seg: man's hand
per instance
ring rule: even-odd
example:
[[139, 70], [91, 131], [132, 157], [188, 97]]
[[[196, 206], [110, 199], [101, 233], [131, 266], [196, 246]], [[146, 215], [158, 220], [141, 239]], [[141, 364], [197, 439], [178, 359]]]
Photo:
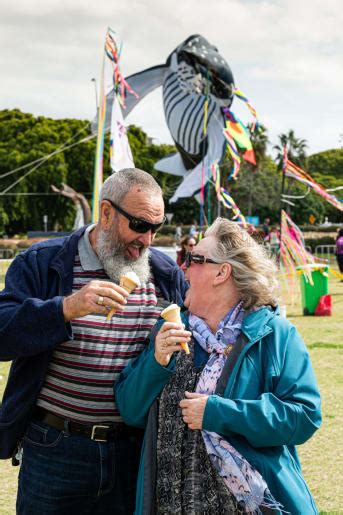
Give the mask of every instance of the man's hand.
[[125, 289], [114, 283], [106, 281], [93, 280], [74, 293], [69, 296], [64, 298], [63, 303], [63, 312], [65, 321], [69, 321], [75, 318], [82, 317], [92, 313], [107, 314], [111, 308], [122, 312], [127, 302], [126, 299], [129, 294]]
[[179, 402], [182, 409], [182, 413], [183, 419], [190, 429], [202, 429], [203, 417], [207, 401], [209, 396], [205, 394], [187, 392], [186, 390], [185, 394], [186, 398]]

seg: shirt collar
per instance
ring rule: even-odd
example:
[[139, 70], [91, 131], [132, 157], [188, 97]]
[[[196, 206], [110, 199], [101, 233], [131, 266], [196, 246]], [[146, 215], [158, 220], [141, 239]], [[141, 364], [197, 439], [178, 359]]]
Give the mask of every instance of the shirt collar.
[[90, 232], [95, 228], [95, 224], [91, 224], [93, 225], [88, 226], [82, 237], [79, 239], [78, 246], [78, 252], [82, 268], [85, 270], [90, 271], [100, 270], [104, 268], [103, 267], [96, 254], [90, 242], [89, 236]]

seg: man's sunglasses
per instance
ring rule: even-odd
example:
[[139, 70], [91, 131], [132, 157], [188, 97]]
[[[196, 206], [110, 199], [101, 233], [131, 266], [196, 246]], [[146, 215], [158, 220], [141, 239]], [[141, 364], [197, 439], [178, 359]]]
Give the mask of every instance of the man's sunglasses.
[[129, 228], [135, 232], [140, 233], [146, 233], [149, 231], [156, 233], [166, 221], [166, 217], [165, 215], [161, 223], [154, 224], [149, 222], [131, 215], [124, 210], [109, 199], [102, 199], [107, 201], [111, 204], [113, 208], [117, 210], [118, 212], [129, 220]]
[[184, 264], [186, 268], [189, 268], [192, 262], [196, 264], [212, 263], [213, 264], [221, 264], [211, 259], [201, 255], [193, 254], [191, 252], [187, 252], [186, 255]]

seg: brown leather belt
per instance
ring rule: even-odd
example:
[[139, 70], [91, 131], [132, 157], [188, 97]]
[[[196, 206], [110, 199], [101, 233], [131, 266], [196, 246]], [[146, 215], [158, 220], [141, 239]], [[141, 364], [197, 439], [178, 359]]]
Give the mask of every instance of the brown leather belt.
[[91, 425], [87, 425], [68, 420], [47, 411], [41, 408], [37, 408], [34, 415], [34, 418], [60, 431], [65, 431], [70, 435], [87, 437], [98, 442], [106, 442], [110, 440], [120, 440], [132, 438], [142, 439], [145, 431], [142, 429], [132, 427], [120, 422], [114, 423], [104, 423]]

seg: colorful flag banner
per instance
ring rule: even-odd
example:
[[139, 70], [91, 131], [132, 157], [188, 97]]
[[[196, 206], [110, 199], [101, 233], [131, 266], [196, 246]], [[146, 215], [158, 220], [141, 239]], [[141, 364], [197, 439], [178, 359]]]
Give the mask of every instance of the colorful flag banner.
[[343, 210], [343, 203], [338, 200], [335, 196], [327, 192], [325, 188], [314, 180], [307, 172], [292, 162], [288, 159], [287, 152], [284, 153], [283, 171], [286, 176], [294, 179], [308, 186], [314, 190], [318, 194], [323, 197], [326, 201], [333, 205], [342, 212]]
[[288, 275], [294, 275], [296, 271], [297, 267], [303, 267], [304, 272], [303, 272], [307, 279], [312, 285], [312, 277], [310, 269], [307, 265], [311, 265], [316, 262], [316, 258], [309, 252], [306, 249], [304, 238], [301, 231], [286, 212], [282, 209], [281, 214], [281, 231], [280, 254], [281, 261]]
[[103, 182], [103, 166], [104, 138], [106, 130], [106, 96], [114, 87], [114, 96], [112, 108], [110, 146], [110, 161], [112, 170], [117, 171], [123, 168], [130, 168], [134, 167], [133, 160], [120, 105], [125, 106], [125, 101], [126, 89], [138, 98], [138, 96], [125, 80], [121, 71], [119, 64], [121, 49], [119, 51], [113, 36], [114, 32], [109, 28], [106, 34], [105, 41], [102, 65], [100, 85], [100, 97], [98, 113], [97, 136], [97, 140], [93, 186], [93, 198], [92, 221], [96, 224], [99, 214], [99, 198], [100, 192]]
[[252, 115], [254, 120], [252, 126], [252, 133], [255, 129], [255, 128], [259, 126], [257, 111], [256, 110], [243, 92], [238, 88], [234, 88], [233, 92], [235, 96], [244, 102], [245, 102], [247, 107]]
[[125, 168], [134, 168], [134, 163], [132, 154], [122, 113], [117, 97], [115, 96], [112, 107], [111, 125], [110, 148], [110, 162], [112, 170], [115, 172]]
[[294, 303], [298, 290], [298, 277], [299, 273], [303, 274], [306, 281], [313, 285], [312, 275], [313, 267], [320, 260], [310, 253], [306, 248], [304, 238], [302, 232], [286, 212], [282, 209], [281, 214], [281, 230], [280, 253], [280, 268], [282, 272], [281, 277], [292, 303]]
[[[225, 121], [225, 125], [223, 132], [225, 138], [227, 142], [227, 148], [233, 160], [233, 167], [228, 177], [228, 180], [233, 179], [237, 179], [241, 164], [241, 158], [237, 146], [238, 146], [240, 150], [244, 150], [243, 159], [256, 166], [256, 160], [248, 129], [238, 117], [228, 108], [223, 108], [222, 110]], [[251, 105], [247, 99], [237, 87], [234, 92], [237, 97], [245, 101], [254, 117], [252, 131], [254, 131], [256, 126], [257, 117], [256, 110]]]
[[218, 162], [216, 162], [211, 165], [211, 167], [212, 175], [214, 183], [214, 184], [218, 202], [219, 201], [221, 200], [221, 194], [220, 175], [220, 171], [219, 167]]
[[247, 161], [256, 166], [256, 161], [254, 152], [252, 144], [250, 139], [249, 132], [245, 125], [241, 121], [233, 112], [226, 108], [224, 108], [226, 129], [225, 127], [224, 132], [225, 135], [226, 130], [233, 138], [240, 149], [245, 151], [242, 157]]
[[237, 219], [242, 225], [245, 229], [247, 226], [247, 224], [244, 216], [240, 210], [238, 206], [232, 197], [229, 192], [222, 187], [221, 190], [221, 196], [220, 200], [226, 208], [230, 209], [232, 210], [234, 215], [233, 219]]
[[233, 160], [233, 167], [230, 172], [228, 178], [228, 180], [233, 179], [237, 179], [238, 173], [240, 169], [240, 165], [241, 161], [240, 156], [238, 151], [234, 140], [229, 131], [226, 131], [224, 128], [223, 133], [227, 142], [227, 148]]
[[112, 65], [113, 71], [113, 81], [112, 88], [114, 85], [115, 94], [117, 97], [120, 104], [125, 108], [125, 102], [126, 90], [137, 98], [140, 98], [135, 91], [131, 87], [124, 77], [121, 71], [119, 64], [122, 48], [122, 44], [119, 51], [115, 40], [113, 36], [115, 33], [109, 27], [106, 36], [105, 51], [108, 58]]

